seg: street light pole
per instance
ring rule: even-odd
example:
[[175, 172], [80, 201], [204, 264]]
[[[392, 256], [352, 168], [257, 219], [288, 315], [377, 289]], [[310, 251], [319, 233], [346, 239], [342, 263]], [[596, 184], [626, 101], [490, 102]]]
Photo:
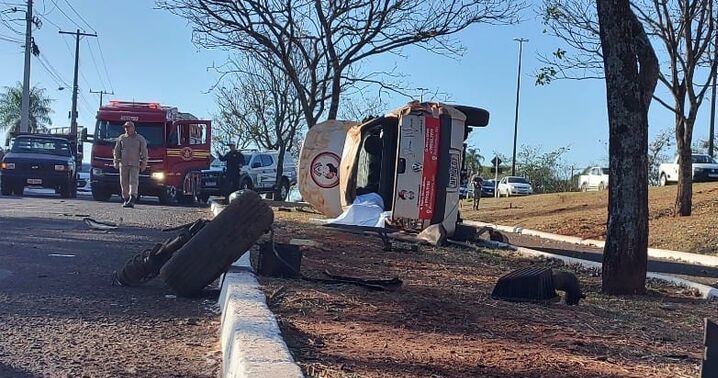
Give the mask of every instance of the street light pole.
[[21, 102], [21, 113], [20, 132], [29, 132], [30, 130], [30, 82], [31, 60], [31, 53], [33, 45], [32, 40], [32, 27], [33, 19], [32, 0], [27, 0], [26, 23], [26, 31], [25, 40], [23, 90]]
[[[718, 77], [718, 67], [713, 73], [712, 94], [710, 116], [709, 139], [709, 145], [708, 150], [710, 156], [714, 157], [715, 120], [716, 112], [716, 89]], [[718, 61], [718, 33], [716, 33], [716, 39], [714, 47], [714, 65], [717, 64], [716, 61]]]
[[519, 42], [518, 68], [517, 79], [516, 100], [515, 115], [514, 136], [513, 143], [512, 166], [512, 176], [515, 176], [516, 160], [517, 134], [518, 126], [519, 109], [520, 91], [521, 68], [522, 64], [522, 51], [523, 43], [530, 40], [523, 38], [514, 38], [514, 42], [515, 41]]

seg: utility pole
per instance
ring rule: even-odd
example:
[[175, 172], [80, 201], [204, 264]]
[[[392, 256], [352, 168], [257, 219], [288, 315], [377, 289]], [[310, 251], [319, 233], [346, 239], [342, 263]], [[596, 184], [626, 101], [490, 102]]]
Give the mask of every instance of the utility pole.
[[523, 38], [514, 38], [514, 41], [520, 42], [519, 43], [518, 68], [516, 97], [515, 118], [514, 138], [513, 143], [512, 166], [512, 176], [515, 176], [516, 160], [517, 134], [518, 124], [519, 110], [520, 88], [521, 69], [522, 61], [522, 51], [523, 43], [530, 40]]
[[[714, 157], [715, 120], [716, 112], [716, 88], [718, 77], [718, 68], [716, 68], [713, 73], [712, 94], [710, 121], [709, 134], [709, 143], [708, 152], [711, 157]], [[718, 33], [716, 33], [716, 39], [714, 47], [714, 67], [718, 62]]]
[[29, 110], [30, 108], [30, 79], [31, 63], [32, 41], [32, 27], [33, 21], [32, 4], [32, 0], [27, 0], [26, 25], [24, 67], [23, 90], [21, 104], [21, 113], [20, 132], [27, 132], [31, 129], [29, 124], [30, 118]]
[[78, 83], [79, 57], [79, 44], [81, 36], [97, 37], [97, 34], [93, 34], [83, 33], [77, 28], [76, 32], [59, 31], [60, 34], [65, 34], [74, 35], [76, 39], [75, 59], [74, 72], [73, 91], [72, 96], [71, 123], [71, 129], [70, 134], [73, 136], [77, 136], [77, 97], [79, 92]]
[[114, 91], [110, 92], [104, 91], [106, 90], [94, 91], [90, 89], [90, 91], [88, 91], [92, 94], [99, 94], [100, 98], [100, 107], [102, 107], [103, 103], [103, 95], [105, 94], [114, 95]]

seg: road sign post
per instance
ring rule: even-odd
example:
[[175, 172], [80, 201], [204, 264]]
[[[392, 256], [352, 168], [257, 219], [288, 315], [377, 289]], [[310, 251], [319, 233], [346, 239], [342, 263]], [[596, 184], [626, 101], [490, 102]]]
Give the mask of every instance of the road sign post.
[[501, 163], [501, 159], [497, 156], [495, 156], [491, 161], [494, 166], [495, 174], [495, 178], [494, 182], [495, 188], [494, 187], [495, 198], [499, 198], [498, 191], [498, 179], [499, 167]]

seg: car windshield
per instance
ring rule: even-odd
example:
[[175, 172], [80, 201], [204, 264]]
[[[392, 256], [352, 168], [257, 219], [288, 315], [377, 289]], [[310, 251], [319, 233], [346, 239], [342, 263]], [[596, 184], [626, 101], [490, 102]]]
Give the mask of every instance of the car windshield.
[[508, 180], [509, 183], [517, 183], [528, 184], [528, 182], [525, 178], [519, 177], [509, 177]]
[[692, 161], [693, 163], [706, 164], [711, 164], [715, 163], [714, 159], [707, 155], [693, 155], [692, 157]]
[[495, 185], [495, 180], [485, 180], [482, 185], [485, 186], [494, 187]]
[[[164, 144], [164, 124], [159, 122], [155, 123], [134, 122], [137, 133], [141, 135], [146, 139], [148, 146], [152, 147], [163, 146]], [[96, 126], [96, 140], [100, 142], [111, 143], [115, 143], [116, 139], [124, 133], [123, 124], [126, 122], [120, 121], [114, 121], [98, 120]]]
[[71, 156], [71, 148], [69, 142], [57, 139], [23, 137], [15, 139], [12, 147], [11, 152], [16, 153], [32, 153], [45, 154], [68, 157]]

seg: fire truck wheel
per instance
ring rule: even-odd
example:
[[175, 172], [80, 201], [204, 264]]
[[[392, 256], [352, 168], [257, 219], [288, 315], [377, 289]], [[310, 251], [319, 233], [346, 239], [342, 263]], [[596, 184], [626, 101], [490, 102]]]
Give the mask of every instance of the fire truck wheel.
[[260, 197], [256, 192], [247, 190], [240, 195], [171, 257], [169, 261], [163, 266], [160, 272], [160, 276], [164, 282], [178, 294], [182, 296], [195, 296], [200, 293], [202, 289], [220, 276], [230, 265], [250, 248], [265, 233], [269, 230], [273, 221], [273, 213], [271, 209]]
[[163, 189], [159, 196], [158, 195], [160, 204], [165, 205], [171, 205], [177, 202], [178, 198], [177, 188], [170, 186]]
[[96, 201], [106, 202], [109, 201], [112, 195], [110, 192], [99, 188], [94, 187], [93, 186], [91, 190], [93, 199]]

